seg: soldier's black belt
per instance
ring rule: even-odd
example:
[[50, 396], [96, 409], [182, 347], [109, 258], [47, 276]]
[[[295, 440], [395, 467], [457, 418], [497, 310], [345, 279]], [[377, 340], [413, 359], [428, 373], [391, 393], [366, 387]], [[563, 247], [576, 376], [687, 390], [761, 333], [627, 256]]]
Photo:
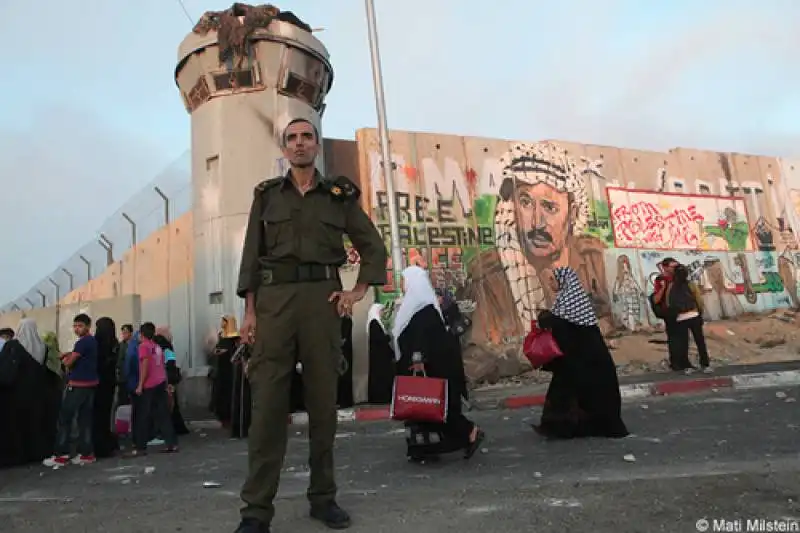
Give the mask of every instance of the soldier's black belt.
[[339, 278], [339, 267], [331, 265], [311, 264], [306, 264], [302, 265], [281, 265], [262, 269], [262, 284], [269, 285], [310, 282], [314, 282], [332, 280]]

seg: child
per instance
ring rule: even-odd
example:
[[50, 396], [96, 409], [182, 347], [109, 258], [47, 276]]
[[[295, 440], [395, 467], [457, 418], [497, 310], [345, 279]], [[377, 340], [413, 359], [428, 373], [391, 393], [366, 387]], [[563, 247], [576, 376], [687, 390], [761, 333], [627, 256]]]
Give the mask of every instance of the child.
[[77, 417], [78, 432], [77, 454], [72, 460], [73, 464], [81, 465], [94, 463], [96, 459], [93, 452], [92, 429], [95, 390], [99, 382], [97, 363], [97, 343], [94, 337], [90, 334], [91, 320], [89, 316], [83, 313], [74, 317], [73, 330], [78, 337], [72, 352], [63, 354], [60, 359], [68, 370], [68, 381], [60, 411], [55, 455], [42, 461], [44, 465], [50, 467], [66, 466], [70, 462], [71, 444], [71, 433], [73, 422]]
[[134, 416], [134, 450], [125, 457], [131, 458], [145, 455], [153, 423], [164, 439], [167, 446], [163, 452], [170, 453], [178, 452], [177, 439], [171, 419], [169, 410], [166, 372], [164, 355], [163, 351], [154, 341], [156, 330], [154, 323], [148, 322], [142, 325], [140, 329], [140, 344], [138, 349], [139, 363], [139, 378], [133, 402]]

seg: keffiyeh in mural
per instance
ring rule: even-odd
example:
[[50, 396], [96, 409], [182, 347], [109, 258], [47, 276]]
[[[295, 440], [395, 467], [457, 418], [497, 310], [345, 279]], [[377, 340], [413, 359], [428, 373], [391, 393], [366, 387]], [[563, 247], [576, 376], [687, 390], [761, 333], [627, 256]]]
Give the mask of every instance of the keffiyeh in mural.
[[[520, 185], [536, 186], [543, 183], [559, 193], [567, 193], [568, 198], [566, 215], [569, 234], [579, 233], [586, 225], [589, 214], [587, 194], [580, 166], [568, 155], [566, 150], [552, 142], [542, 142], [537, 144], [517, 143], [500, 159], [503, 171], [503, 182], [500, 188], [495, 214], [495, 233], [496, 245], [514, 298], [517, 311], [523, 325], [536, 318], [536, 311], [545, 306], [545, 295], [538, 272], [526, 255], [525, 242], [534, 242], [538, 238], [552, 242], [554, 237], [545, 231], [521, 226], [519, 209], [524, 205], [518, 192]], [[537, 209], [547, 209], [546, 203], [544, 208], [537, 205], [533, 217], [548, 216], [538, 214]], [[535, 220], [532, 226], [536, 226], [540, 223]], [[540, 202], [539, 198], [532, 198], [536, 202]]]

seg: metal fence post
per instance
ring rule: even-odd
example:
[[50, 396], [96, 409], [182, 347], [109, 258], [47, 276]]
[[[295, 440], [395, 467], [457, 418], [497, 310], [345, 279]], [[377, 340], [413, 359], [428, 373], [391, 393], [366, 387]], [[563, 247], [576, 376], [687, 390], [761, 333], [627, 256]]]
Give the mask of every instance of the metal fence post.
[[101, 233], [99, 236], [98, 243], [103, 247], [106, 252], [107, 258], [107, 266], [112, 265], [114, 261], [113, 252], [113, 243], [105, 234]]
[[52, 277], [48, 278], [48, 279], [55, 288], [55, 328], [54, 332], [57, 339], [60, 328], [60, 306], [61, 308], [60, 299], [60, 286]]
[[68, 270], [65, 268], [61, 268], [61, 271], [68, 277], [69, 283], [69, 290], [71, 293], [74, 289], [74, 277], [72, 273]]
[[80, 259], [86, 264], [87, 268], [87, 283], [92, 280], [92, 273], [91, 262], [86, 258], [82, 255], [79, 255]]

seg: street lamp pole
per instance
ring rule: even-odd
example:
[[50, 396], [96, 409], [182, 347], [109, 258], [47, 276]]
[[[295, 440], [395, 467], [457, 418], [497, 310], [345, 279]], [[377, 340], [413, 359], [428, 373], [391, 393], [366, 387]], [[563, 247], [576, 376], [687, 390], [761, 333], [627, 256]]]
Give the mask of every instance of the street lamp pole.
[[390, 240], [393, 276], [395, 291], [400, 285], [400, 274], [403, 268], [403, 256], [400, 243], [399, 226], [395, 192], [394, 171], [389, 142], [389, 131], [386, 118], [386, 110], [379, 48], [374, 0], [365, 0], [368, 30], [369, 45], [370, 47], [379, 135], [380, 139], [383, 164], [382, 165], [386, 186], [390, 232]]

